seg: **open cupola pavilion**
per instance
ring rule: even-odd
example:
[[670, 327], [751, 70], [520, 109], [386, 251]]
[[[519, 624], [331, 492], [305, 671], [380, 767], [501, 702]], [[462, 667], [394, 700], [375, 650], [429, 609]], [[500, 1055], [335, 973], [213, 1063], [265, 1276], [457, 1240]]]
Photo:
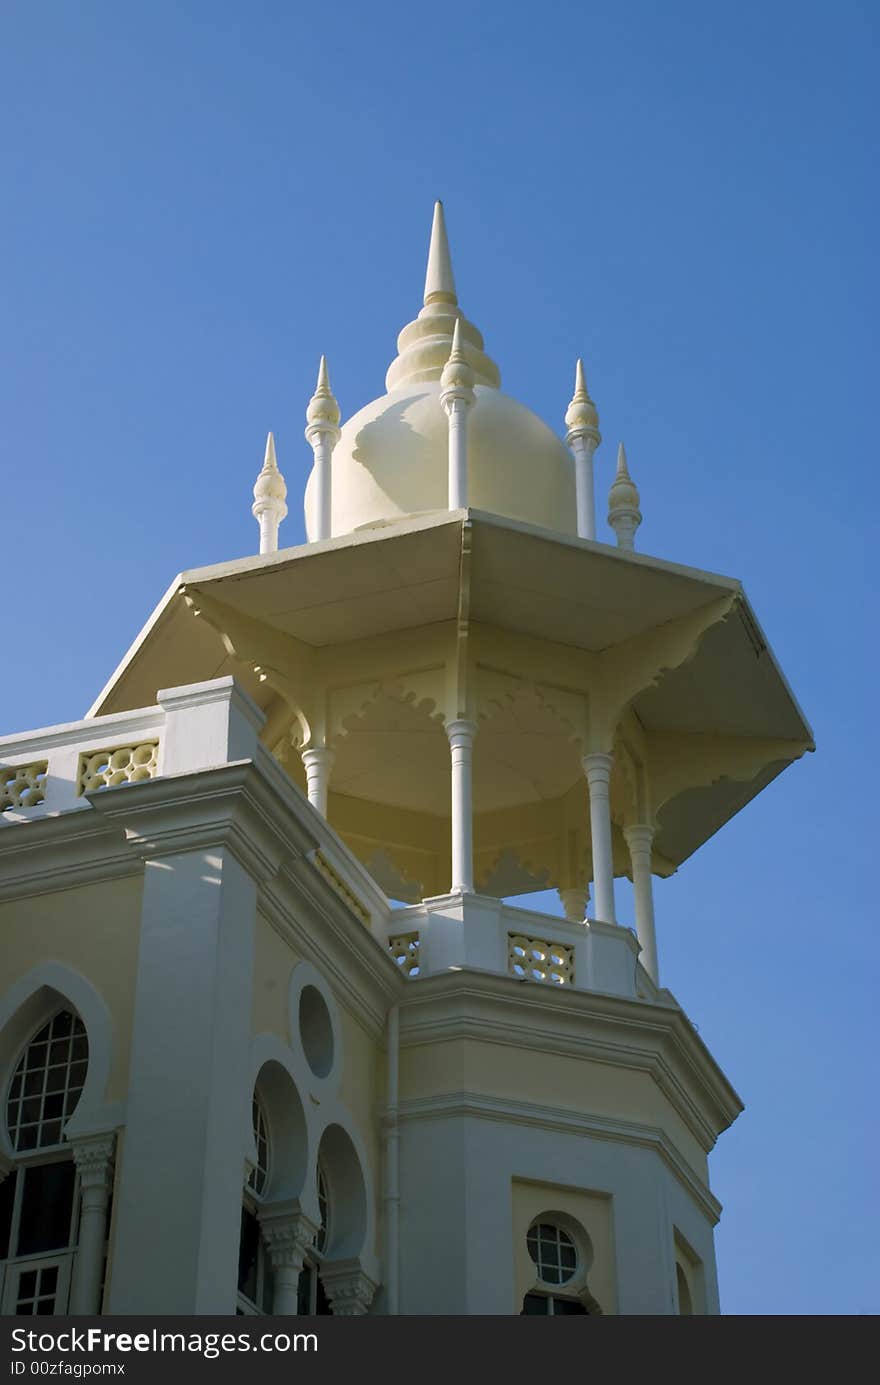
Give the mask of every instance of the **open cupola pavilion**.
[[659, 980], [651, 876], [666, 877], [812, 743], [811, 734], [738, 581], [633, 552], [641, 512], [622, 443], [610, 484], [608, 519], [616, 545], [596, 539], [593, 464], [600, 423], [579, 360], [565, 422], [568, 447], [535, 414], [500, 391], [500, 372], [458, 302], [442, 205], [435, 208], [422, 310], [401, 332], [383, 395], [342, 424], [323, 356], [305, 430], [315, 458], [305, 497], [307, 545], [278, 550], [278, 527], [288, 510], [271, 433], [252, 508], [260, 523], [261, 555], [186, 572], [175, 583], [89, 712], [101, 716], [150, 702], [159, 688], [233, 673], [267, 715], [262, 740], [390, 897], [415, 905], [428, 900], [461, 910], [461, 962], [469, 958], [466, 922], [469, 896], [500, 898], [555, 887], [570, 921], [618, 922], [613, 878], [631, 877], [642, 964]]

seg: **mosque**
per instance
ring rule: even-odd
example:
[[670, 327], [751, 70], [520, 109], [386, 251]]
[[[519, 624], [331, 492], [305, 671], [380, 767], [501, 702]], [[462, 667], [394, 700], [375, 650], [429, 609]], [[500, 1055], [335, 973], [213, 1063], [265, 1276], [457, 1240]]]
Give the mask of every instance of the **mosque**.
[[[742, 1103], [660, 974], [651, 882], [670, 875], [812, 743], [811, 733], [738, 581], [636, 552], [640, 498], [621, 445], [603, 527], [597, 523], [593, 466], [600, 420], [579, 361], [561, 435], [501, 390], [499, 368], [458, 302], [442, 208], [436, 205], [422, 309], [400, 333], [383, 395], [343, 422], [323, 358], [304, 430], [314, 460], [305, 494], [306, 544], [278, 547], [288, 498], [271, 435], [253, 493], [260, 553], [178, 575], [83, 719], [0, 739], [0, 1077], [0, 1286], [4, 1314], [714, 1314], [719, 1311], [713, 1233], [721, 1210], [708, 1182], [708, 1155]], [[505, 901], [555, 888], [562, 913], [533, 912]], [[618, 917], [614, 881], [632, 880], [633, 917]]]

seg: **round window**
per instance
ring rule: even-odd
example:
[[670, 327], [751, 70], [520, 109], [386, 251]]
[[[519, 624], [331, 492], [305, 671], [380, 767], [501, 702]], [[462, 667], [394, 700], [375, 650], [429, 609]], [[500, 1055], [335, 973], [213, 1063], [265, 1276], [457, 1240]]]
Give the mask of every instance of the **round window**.
[[539, 1279], [547, 1284], [559, 1285], [568, 1282], [576, 1274], [578, 1258], [575, 1243], [567, 1233], [555, 1224], [542, 1222], [531, 1227], [527, 1235], [527, 1245], [529, 1253], [537, 1268]]
[[316, 987], [312, 985], [306, 985], [301, 992], [299, 1003], [299, 1025], [302, 1047], [309, 1065], [316, 1077], [325, 1079], [332, 1070], [334, 1058], [334, 1046], [332, 1022], [326, 1002]]

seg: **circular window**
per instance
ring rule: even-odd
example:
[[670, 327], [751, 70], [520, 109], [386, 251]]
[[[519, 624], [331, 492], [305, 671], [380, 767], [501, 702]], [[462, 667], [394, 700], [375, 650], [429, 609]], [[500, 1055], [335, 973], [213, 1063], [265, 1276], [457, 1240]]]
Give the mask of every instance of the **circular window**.
[[316, 987], [312, 985], [306, 985], [300, 994], [299, 1007], [299, 1028], [302, 1047], [311, 1070], [317, 1078], [325, 1078], [333, 1068], [334, 1048], [332, 1022], [326, 1002]]
[[564, 1230], [552, 1223], [542, 1222], [532, 1226], [527, 1235], [527, 1245], [529, 1253], [537, 1268], [539, 1279], [547, 1284], [564, 1284], [574, 1277], [577, 1267], [577, 1251], [574, 1241]]

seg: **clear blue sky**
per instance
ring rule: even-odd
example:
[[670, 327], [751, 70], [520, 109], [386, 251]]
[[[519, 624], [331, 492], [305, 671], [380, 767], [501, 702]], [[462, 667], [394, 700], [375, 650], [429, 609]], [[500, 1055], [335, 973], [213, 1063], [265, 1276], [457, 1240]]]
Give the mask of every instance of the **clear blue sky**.
[[817, 736], [818, 751], [788, 771], [657, 891], [661, 971], [747, 1103], [712, 1157], [713, 1186], [727, 1208], [716, 1236], [723, 1307], [728, 1313], [877, 1313], [877, 1050], [876, 783], [876, 436], [877, 6], [872, 3], [512, 3], [160, 3], [3, 5], [0, 267], [0, 445], [5, 586], [0, 731], [23, 729], [80, 717], [177, 571], [255, 551], [250, 490], [272, 427], [293, 503], [283, 540], [303, 535], [297, 500], [310, 462], [302, 416], [322, 350], [345, 414], [379, 394], [398, 330], [418, 309], [432, 199], [445, 199], [461, 301], [500, 364], [506, 388], [559, 428], [581, 352], [606, 438], [597, 469], [603, 493], [620, 436], [642, 493], [644, 551], [741, 577]]

